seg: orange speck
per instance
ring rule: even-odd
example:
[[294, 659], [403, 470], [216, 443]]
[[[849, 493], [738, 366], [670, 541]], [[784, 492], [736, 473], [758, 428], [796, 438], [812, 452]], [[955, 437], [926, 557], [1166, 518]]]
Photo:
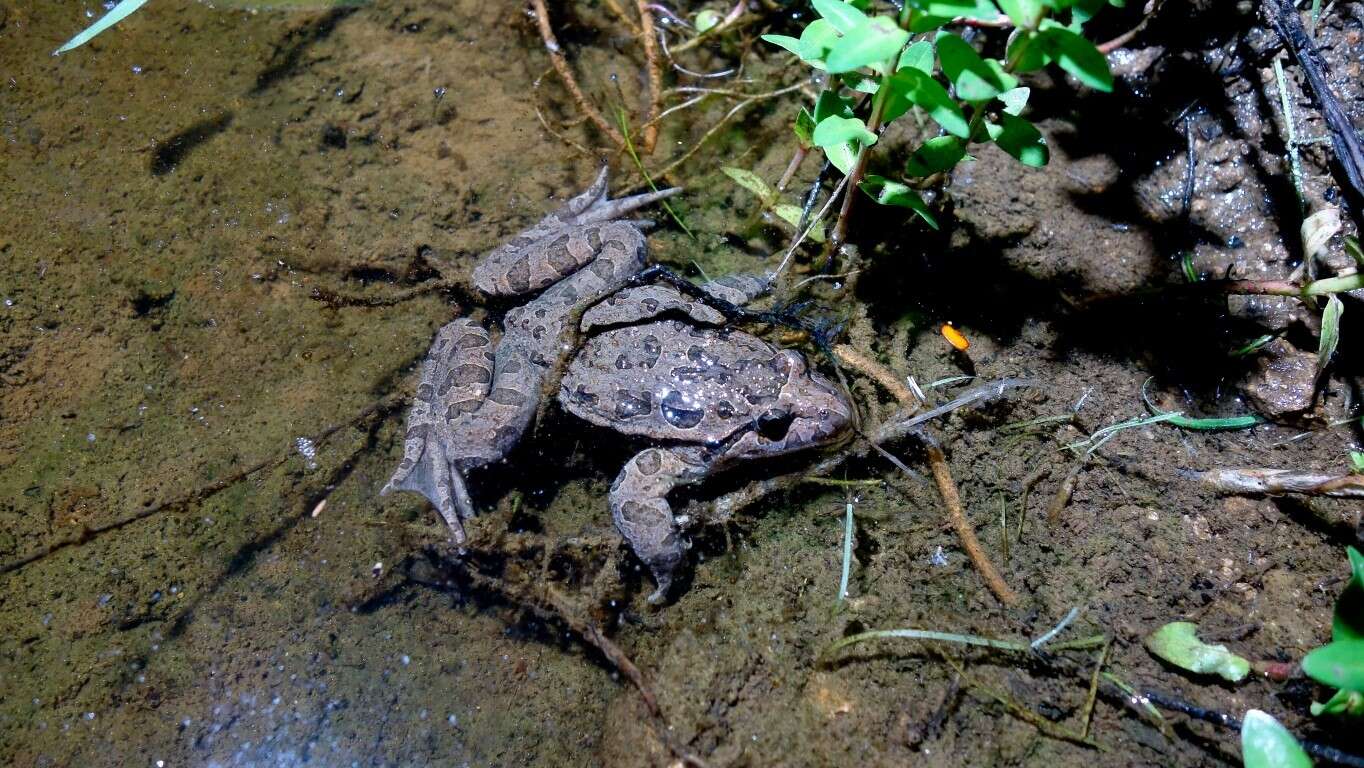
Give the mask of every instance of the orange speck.
[[969, 340], [958, 330], [948, 324], [943, 324], [940, 330], [944, 338], [956, 349], [960, 351], [965, 351], [969, 348], [970, 344]]

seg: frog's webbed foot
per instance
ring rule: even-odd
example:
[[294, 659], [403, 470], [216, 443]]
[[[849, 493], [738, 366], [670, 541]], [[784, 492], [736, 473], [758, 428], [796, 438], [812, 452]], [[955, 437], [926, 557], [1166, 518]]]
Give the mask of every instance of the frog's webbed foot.
[[650, 448], [639, 453], [626, 464], [610, 488], [609, 502], [615, 525], [635, 553], [650, 570], [657, 585], [657, 590], [648, 597], [649, 602], [657, 604], [666, 599], [675, 571], [684, 558], [686, 548], [666, 496], [675, 487], [700, 480], [709, 473], [710, 467], [701, 448], [694, 447], [669, 449]]
[[435, 505], [458, 542], [463, 543], [465, 536], [460, 520], [473, 515], [473, 507], [462, 475], [450, 451], [457, 439], [450, 423], [464, 413], [475, 410], [488, 394], [494, 362], [487, 330], [469, 320], [461, 319], [450, 323], [439, 330], [421, 369], [420, 380], [408, 418], [408, 427], [404, 440], [404, 456], [393, 476], [381, 491], [381, 496], [398, 489], [420, 493]]

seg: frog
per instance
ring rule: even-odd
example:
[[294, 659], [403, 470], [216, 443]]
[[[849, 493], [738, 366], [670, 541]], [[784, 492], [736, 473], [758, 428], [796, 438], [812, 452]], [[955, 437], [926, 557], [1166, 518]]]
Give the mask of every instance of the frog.
[[647, 600], [656, 604], [665, 601], [686, 551], [683, 528], [688, 521], [675, 516], [667, 498], [671, 492], [741, 463], [836, 443], [850, 433], [852, 409], [841, 390], [810, 367], [801, 352], [781, 348], [737, 328], [701, 326], [693, 314], [686, 320], [671, 318], [615, 327], [588, 338], [567, 368], [558, 393], [558, 401], [567, 412], [600, 427], [654, 442], [630, 458], [610, 486], [608, 502], [614, 525], [652, 575], [657, 587]]
[[670, 492], [740, 462], [835, 442], [847, 432], [852, 409], [837, 388], [811, 369], [798, 351], [784, 350], [726, 324], [744, 313], [739, 308], [770, 288], [770, 278], [736, 275], [697, 286], [675, 277], [657, 284], [642, 282], [644, 274], [672, 274], [645, 267], [647, 219], [627, 219], [639, 209], [681, 192], [676, 187], [610, 200], [605, 167], [590, 187], [483, 257], [473, 269], [473, 286], [490, 297], [539, 296], [506, 312], [497, 344], [486, 328], [464, 317], [439, 328], [422, 364], [403, 442], [403, 459], [380, 495], [406, 490], [426, 496], [444, 519], [457, 545], [468, 540], [461, 521], [475, 514], [466, 478], [470, 471], [502, 460], [521, 441], [561, 370], [556, 399], [568, 412], [601, 427], [662, 442], [633, 456], [612, 483], [608, 501], [617, 530], [649, 570], [657, 586], [649, 602], [663, 602], [685, 553], [682, 526], [666, 500]]

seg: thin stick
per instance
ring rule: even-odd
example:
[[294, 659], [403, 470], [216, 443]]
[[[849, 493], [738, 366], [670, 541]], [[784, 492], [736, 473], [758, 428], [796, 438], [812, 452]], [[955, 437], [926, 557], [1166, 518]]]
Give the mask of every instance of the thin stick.
[[[947, 510], [948, 517], [970, 559], [992, 593], [1006, 606], [1017, 604], [1018, 597], [1000, 575], [984, 551], [963, 509], [956, 485], [952, 478], [945, 456], [937, 442], [926, 433], [921, 433], [921, 439], [925, 446], [934, 479]], [[899, 384], [898, 379], [882, 366], [843, 344], [834, 348], [834, 353], [842, 362], [881, 384], [907, 408], [917, 408], [917, 401], [905, 386], [891, 387], [889, 383]]]
[[841, 362], [871, 378], [904, 406], [916, 409], [922, 405], [921, 401], [912, 394], [907, 385], [901, 382], [898, 377], [885, 367], [867, 358], [850, 345], [840, 344], [832, 349]]
[[647, 121], [643, 130], [641, 148], [644, 154], [651, 155], [657, 143], [659, 130], [656, 120], [662, 108], [662, 63], [658, 54], [653, 17], [649, 7], [649, 0], [637, 0], [637, 5], [641, 20], [641, 35], [647, 66], [649, 99], [647, 107]]
[[925, 446], [933, 476], [947, 508], [948, 517], [970, 559], [989, 589], [1001, 603], [1011, 607], [1018, 602], [1018, 596], [1006, 583], [985, 553], [964, 511], [944, 454], [936, 441], [925, 440]]
[[556, 38], [549, 21], [549, 16], [544, 0], [531, 0], [544, 46], [554, 68], [575, 102], [592, 123], [619, 147], [624, 147], [624, 138], [587, 99], [578, 84]]

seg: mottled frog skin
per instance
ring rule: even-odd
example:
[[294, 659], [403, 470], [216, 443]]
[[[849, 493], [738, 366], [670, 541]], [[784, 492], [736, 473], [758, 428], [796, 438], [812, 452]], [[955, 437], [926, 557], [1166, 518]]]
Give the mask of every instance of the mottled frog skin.
[[[464, 479], [466, 471], [502, 459], [521, 439], [537, 410], [546, 377], [574, 351], [567, 342], [573, 321], [583, 309], [580, 330], [592, 332], [565, 373], [557, 398], [566, 410], [594, 424], [661, 442], [631, 458], [611, 487], [609, 503], [616, 527], [653, 574], [658, 586], [650, 601], [664, 599], [686, 549], [667, 499], [669, 492], [743, 460], [783, 454], [835, 441], [847, 433], [852, 410], [838, 389], [809, 369], [800, 353], [777, 348], [747, 333], [722, 326], [724, 314], [664, 284], [620, 288], [644, 267], [645, 243], [637, 222], [619, 220], [633, 210], [679, 191], [669, 190], [614, 201], [607, 199], [605, 170], [591, 188], [508, 243], [489, 253], [474, 271], [475, 286], [490, 295], [519, 295], [544, 289], [538, 298], [507, 313], [501, 340], [493, 350], [488, 332], [469, 320], [456, 320], [440, 330], [428, 354], [409, 419], [402, 463], [382, 492], [406, 490], [422, 493], [437, 507], [459, 543], [465, 538], [460, 519], [474, 514]], [[705, 284], [702, 291], [729, 304], [741, 305], [766, 290], [766, 280], [735, 276]]]
[[649, 599], [656, 602], [664, 598], [686, 550], [666, 496], [677, 486], [696, 482], [739, 461], [783, 454], [836, 441], [848, 431], [851, 409], [839, 390], [825, 378], [809, 370], [799, 352], [779, 349], [756, 337], [730, 328], [702, 328], [677, 320], [661, 320], [614, 329], [590, 338], [576, 357], [564, 377], [558, 398], [565, 409], [592, 423], [628, 434], [653, 438], [665, 445], [646, 449], [627, 462], [610, 489], [609, 503], [616, 527], [650, 569], [659, 588]]

